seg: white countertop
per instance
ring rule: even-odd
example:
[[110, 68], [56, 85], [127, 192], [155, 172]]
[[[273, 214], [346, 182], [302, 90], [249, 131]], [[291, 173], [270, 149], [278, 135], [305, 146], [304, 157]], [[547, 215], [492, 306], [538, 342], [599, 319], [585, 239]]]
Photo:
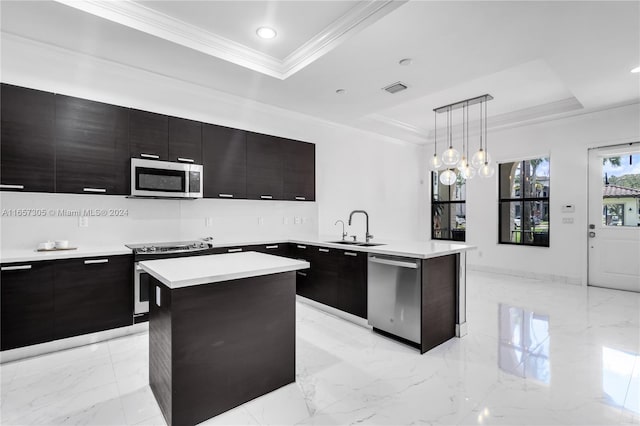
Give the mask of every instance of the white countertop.
[[132, 251], [123, 244], [107, 244], [109, 245], [91, 246], [78, 246], [76, 250], [59, 250], [55, 251], [39, 252], [34, 249], [3, 249], [0, 253], [0, 262], [4, 263], [27, 262], [87, 257], [104, 256], [121, 255], [132, 254]]
[[308, 262], [255, 252], [234, 253], [153, 260], [138, 262], [144, 270], [167, 286], [173, 289], [197, 285], [286, 272], [309, 268], [310, 264]]
[[356, 251], [384, 255], [398, 256], [423, 259], [464, 252], [469, 250], [473, 250], [477, 247], [470, 245], [437, 241], [399, 241], [380, 239], [374, 239], [370, 242], [381, 245], [369, 246], [361, 246], [348, 244], [330, 243], [340, 241], [340, 237], [330, 236], [320, 236], [316, 237], [299, 239], [290, 239], [286, 241], [302, 245], [307, 244], [335, 248], [347, 251]]
[[[296, 238], [286, 238], [226, 239], [222, 240], [214, 239], [213, 247], [243, 246], [261, 244], [293, 243], [314, 245], [350, 251], [366, 252], [375, 254], [401, 256], [415, 258], [428, 258], [463, 252], [475, 249], [474, 246], [464, 244], [439, 241], [403, 241], [376, 239], [371, 241], [382, 245], [366, 247], [353, 245], [332, 243], [328, 241], [340, 241], [340, 236], [307, 236]], [[0, 255], [0, 263], [7, 263], [23, 262], [85, 257], [131, 254], [131, 250], [124, 245], [110, 244], [103, 246], [79, 246], [77, 250], [38, 252], [34, 249], [19, 249], [1, 250]]]

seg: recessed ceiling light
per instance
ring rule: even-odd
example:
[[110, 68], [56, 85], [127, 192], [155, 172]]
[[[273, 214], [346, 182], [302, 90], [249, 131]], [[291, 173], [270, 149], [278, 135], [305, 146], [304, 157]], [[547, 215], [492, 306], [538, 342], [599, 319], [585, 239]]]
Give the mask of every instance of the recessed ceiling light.
[[410, 58], [404, 58], [399, 61], [399, 65], [406, 66], [408, 66], [412, 64], [412, 59]]
[[260, 38], [265, 39], [271, 39], [276, 37], [277, 33], [273, 28], [267, 27], [259, 27], [256, 31], [256, 33]]
[[631, 73], [640, 73], [640, 66], [638, 67], [637, 67], [631, 70]]
[[337, 89], [336, 92], [336, 94], [343, 94], [347, 91], [344, 89]]

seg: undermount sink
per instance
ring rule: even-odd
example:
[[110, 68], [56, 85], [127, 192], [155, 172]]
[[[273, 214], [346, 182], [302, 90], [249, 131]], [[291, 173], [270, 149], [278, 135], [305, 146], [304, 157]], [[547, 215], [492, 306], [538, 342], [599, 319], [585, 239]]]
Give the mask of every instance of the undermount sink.
[[340, 241], [328, 241], [328, 243], [337, 244], [351, 245], [365, 247], [376, 246], [383, 245], [385, 244], [377, 243], [371, 243], [355, 241], [348, 241], [342, 240]]

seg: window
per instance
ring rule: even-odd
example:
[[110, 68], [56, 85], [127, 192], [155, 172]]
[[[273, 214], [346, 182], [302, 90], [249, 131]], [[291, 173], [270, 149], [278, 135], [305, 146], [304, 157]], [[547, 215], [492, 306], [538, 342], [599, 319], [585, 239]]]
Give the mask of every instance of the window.
[[549, 247], [549, 158], [538, 158], [528, 160], [499, 164], [499, 242], [503, 244], [511, 244], [541, 246]]
[[456, 172], [456, 182], [452, 185], [444, 185], [439, 180], [439, 172], [432, 172], [432, 239], [443, 240], [465, 241], [466, 223], [466, 183], [457, 170], [453, 170]]
[[629, 227], [635, 227], [640, 226], [640, 173], [638, 173], [640, 161], [640, 153], [634, 152], [614, 157], [607, 157], [603, 158], [602, 176], [603, 180], [602, 207], [602, 226]]

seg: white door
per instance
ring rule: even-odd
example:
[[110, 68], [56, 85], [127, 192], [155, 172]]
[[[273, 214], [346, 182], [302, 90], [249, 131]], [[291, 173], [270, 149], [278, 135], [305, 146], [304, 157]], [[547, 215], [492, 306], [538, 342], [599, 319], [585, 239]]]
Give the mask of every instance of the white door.
[[589, 225], [588, 252], [588, 285], [640, 292], [640, 143], [623, 145], [589, 150], [589, 204], [588, 221]]

